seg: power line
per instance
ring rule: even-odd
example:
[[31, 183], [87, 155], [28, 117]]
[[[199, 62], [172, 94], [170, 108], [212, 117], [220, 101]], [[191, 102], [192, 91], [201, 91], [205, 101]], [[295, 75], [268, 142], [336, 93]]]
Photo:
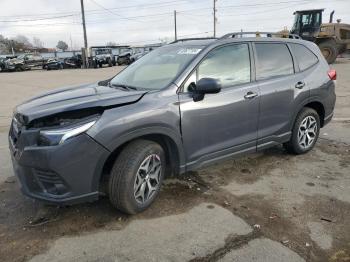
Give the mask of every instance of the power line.
[[[113, 10], [121, 9], [126, 8], [142, 7], [147, 7], [152, 5], [156, 5], [156, 3], [129, 6], [109, 8], [107, 8], [98, 3], [94, 0], [89, 0], [104, 10], [112, 14], [124, 19], [129, 19], [141, 17], [146, 17], [150, 16], [168, 14], [173, 12], [162, 12], [164, 13], [146, 15], [129, 17], [125, 17], [118, 14], [112, 11]], [[229, 5], [217, 6], [220, 8], [229, 8], [244, 7], [251, 6], [251, 7], [271, 5], [276, 5], [290, 3], [306, 2], [310, 2], [312, 0], [297, 0], [293, 1], [283, 1], [271, 3], [257, 4], [253, 4]], [[1, 22], [19, 22], [43, 20], [60, 18], [67, 17], [75, 16], [80, 14], [80, 12], [70, 12], [66, 15], [44, 18], [28, 19], [8, 20], [4, 20], [0, 21]], [[196, 8], [179, 11], [179, 13], [184, 12], [189, 12], [201, 10], [208, 10], [213, 9], [210, 7], [205, 7], [201, 8]], [[162, 3], [173, 3], [187, 1], [185, 0], [179, 0], [175, 1], [161, 2]], [[94, 12], [98, 12], [102, 10], [94, 9], [92, 10], [86, 10], [85, 13]], [[41, 16], [38, 14], [34, 16]], [[337, 1], [343, 1], [341, 0], [334, 0]], [[49, 15], [47, 14], [40, 14], [43, 15]]]
[[76, 15], [65, 15], [61, 16], [57, 16], [45, 18], [28, 19], [12, 20], [0, 20], [0, 22], [5, 22], [3, 23], [10, 22], [21, 22], [34, 21], [49, 20], [63, 18], [75, 16]]
[[114, 12], [107, 8], [106, 8], [98, 3], [94, 0], [89, 0], [92, 2], [96, 5], [108, 12], [120, 18], [131, 20], [133, 19], [126, 17], [124, 17]]
[[[146, 8], [150, 6], [169, 5], [172, 3], [184, 2], [188, 2], [188, 0], [171, 0], [173, 1], [159, 2], [152, 3], [146, 4], [142, 4], [134, 5], [124, 6], [109, 8], [111, 10], [123, 9], [134, 8]], [[66, 11], [62, 12], [43, 13], [31, 14], [24, 14], [16, 15], [0, 16], [1, 18], [12, 17], [10, 18], [17, 17], [29, 17], [34, 16], [36, 17], [41, 16], [54, 15], [63, 14], [80, 15], [80, 11]], [[84, 11], [86, 12], [85, 13], [95, 12], [99, 12], [102, 10], [98, 9], [89, 9]]]
[[[131, 16], [125, 17], [127, 16], [122, 16], [110, 10], [126, 8], [137, 7], [137, 5], [122, 7], [111, 8], [107, 8], [98, 3], [94, 0], [90, 0], [96, 5], [103, 9], [103, 11], [108, 12], [122, 19], [130, 20], [135, 21], [134, 19], [139, 18], [145, 18], [150, 17], [167, 15], [171, 15], [172, 13], [171, 11], [151, 14], [145, 15]], [[253, 4], [228, 5], [218, 6], [220, 12], [227, 12], [221, 9], [227, 9], [241, 7], [252, 7], [267, 6], [282, 5], [290, 3], [311, 3], [311, 0], [295, 0], [293, 1], [282, 1], [271, 3], [267, 3], [261, 4], [257, 3]], [[51, 19], [55, 19], [67, 17], [73, 17], [81, 13], [69, 14], [71, 15], [58, 16], [43, 18], [29, 19], [7, 20], [1, 20], [0, 22], [25, 22], [45, 20]], [[206, 10], [211, 10], [211, 7], [204, 7], [202, 8], [198, 8], [188, 9], [177, 11], [178, 14], [191, 12], [191, 15], [197, 15], [192, 13], [195, 11]], [[236, 15], [246, 15], [260, 13], [259, 10], [258, 12], [239, 14]], [[186, 0], [179, 0], [175, 1], [162, 2], [165, 3], [171, 3], [175, 2], [184, 1]], [[104, 21], [103, 19], [99, 19], [101, 20], [87, 21], [89, 23], [93, 22]], [[287, 8], [292, 6], [288, 4], [288, 6], [280, 8], [282, 9]], [[100, 11], [102, 10], [88, 10], [84, 13], [91, 11]], [[140, 6], [146, 6], [155, 5], [154, 4], [142, 5]], [[336, 1], [349, 1], [347, 0], [333, 0]], [[328, 2], [328, 0], [323, 1], [317, 2]], [[267, 10], [262, 13], [269, 11], [271, 10]], [[281, 10], [279, 9], [272, 9], [275, 10]], [[107, 20], [110, 21], [110, 19]]]

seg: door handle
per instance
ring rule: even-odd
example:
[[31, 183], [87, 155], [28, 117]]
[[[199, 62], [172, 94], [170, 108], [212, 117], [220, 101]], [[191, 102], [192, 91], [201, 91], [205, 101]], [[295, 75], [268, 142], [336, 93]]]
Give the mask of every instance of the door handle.
[[254, 92], [251, 91], [247, 92], [247, 94], [243, 97], [246, 99], [252, 99], [258, 96], [258, 94]]
[[302, 89], [305, 85], [305, 83], [301, 81], [300, 81], [296, 83], [295, 88]]

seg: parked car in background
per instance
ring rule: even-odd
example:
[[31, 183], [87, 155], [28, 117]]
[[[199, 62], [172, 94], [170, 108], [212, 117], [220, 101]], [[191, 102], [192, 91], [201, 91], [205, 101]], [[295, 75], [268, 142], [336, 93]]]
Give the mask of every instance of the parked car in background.
[[130, 56], [130, 63], [132, 63], [139, 59], [151, 51], [152, 49], [148, 50], [143, 50], [134, 54]]
[[0, 72], [2, 72], [6, 70], [6, 65], [5, 61], [8, 59], [4, 58], [0, 58]]
[[51, 70], [54, 69], [63, 69], [63, 61], [59, 59], [55, 58], [50, 58], [50, 60], [49, 58], [45, 64], [44, 62], [43, 69]]
[[133, 49], [131, 48], [123, 48], [117, 58], [117, 64], [120, 65], [128, 65], [132, 63], [131, 57], [133, 53]]
[[321, 128], [331, 121], [336, 100], [335, 91], [336, 72], [330, 68], [319, 49], [314, 43], [302, 40], [267, 37], [238, 37], [233, 33], [219, 39], [183, 40], [158, 48], [109, 79], [101, 82], [60, 89], [33, 98], [15, 108], [9, 135], [9, 145], [15, 173], [21, 184], [22, 191], [30, 197], [61, 204], [70, 204], [96, 200], [102, 195], [108, 195], [113, 206], [129, 214], [141, 212], [151, 205], [158, 195], [164, 177], [186, 172], [236, 156], [259, 151], [282, 143], [287, 151], [294, 154], [305, 154], [315, 146]]
[[29, 70], [33, 68], [38, 67], [42, 68], [43, 66], [47, 61], [47, 59], [43, 58], [40, 54], [34, 53], [29, 53], [27, 54], [23, 54], [18, 56], [18, 57], [6, 60], [6, 64], [7, 70], [12, 71], [20, 71]]
[[117, 65], [116, 64], [115, 56], [112, 53], [112, 48], [106, 48], [108, 47], [104, 48], [91, 48], [92, 58], [93, 66], [94, 68], [101, 67], [105, 64], [107, 64], [109, 67]]
[[52, 70], [74, 68], [81, 68], [82, 63], [82, 59], [81, 55], [77, 55], [69, 58], [60, 59], [54, 58], [56, 59], [50, 59], [43, 65], [43, 69]]

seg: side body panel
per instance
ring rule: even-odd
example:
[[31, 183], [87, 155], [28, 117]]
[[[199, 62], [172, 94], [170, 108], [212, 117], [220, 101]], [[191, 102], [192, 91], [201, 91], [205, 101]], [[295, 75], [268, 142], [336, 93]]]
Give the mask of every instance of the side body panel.
[[137, 104], [132, 104], [106, 110], [98, 121], [87, 133], [99, 143], [112, 152], [126, 142], [138, 137], [150, 134], [157, 134], [164, 135], [172, 139], [176, 146], [179, 153], [180, 166], [184, 166], [185, 162], [180, 127], [180, 120], [178, 98], [176, 91], [177, 87], [175, 86], [166, 90], [147, 93]]
[[[260, 105], [258, 131], [258, 149], [261, 149], [285, 142], [289, 140], [291, 133], [291, 128], [290, 124], [293, 116], [295, 106], [303, 101], [307, 101], [309, 97], [309, 88], [307, 84], [300, 89], [296, 88], [296, 84], [299, 82], [303, 82], [303, 78], [298, 75], [299, 68], [296, 62], [296, 59], [292, 53], [290, 48], [288, 48], [293, 61], [294, 74], [270, 78], [257, 81], [260, 89]], [[254, 48], [254, 52], [255, 64], [258, 65], [256, 49]], [[282, 41], [281, 44], [285, 44]]]
[[179, 98], [180, 100], [181, 122], [183, 139], [187, 158], [188, 165], [200, 165], [200, 162], [206, 162], [231, 154], [235, 152], [249, 149], [250, 153], [256, 151], [257, 128], [259, 107], [259, 98], [257, 97], [247, 101], [244, 97], [249, 91], [259, 93], [257, 84], [250, 84], [223, 89], [219, 94], [207, 94], [202, 101], [194, 102], [192, 96], [188, 93], [180, 94]]
[[[255, 77], [254, 66], [254, 59], [252, 59], [252, 50], [250, 42], [246, 42], [249, 46], [251, 74], [251, 82], [246, 84], [236, 85], [223, 88], [218, 94], [206, 94], [203, 100], [195, 102], [191, 93], [179, 93], [181, 124], [184, 147], [186, 154], [187, 170], [194, 169], [234, 155], [256, 151], [257, 128], [259, 112], [259, 89], [257, 83], [254, 82]], [[224, 44], [214, 46], [212, 49], [205, 50], [200, 58], [192, 64], [188, 72], [187, 76], [191, 75], [191, 71], [197, 68], [203, 58], [212, 50], [217, 47], [226, 46]], [[258, 96], [251, 99], [244, 98], [249, 92], [256, 93]], [[184, 75], [183, 82], [187, 78]]]

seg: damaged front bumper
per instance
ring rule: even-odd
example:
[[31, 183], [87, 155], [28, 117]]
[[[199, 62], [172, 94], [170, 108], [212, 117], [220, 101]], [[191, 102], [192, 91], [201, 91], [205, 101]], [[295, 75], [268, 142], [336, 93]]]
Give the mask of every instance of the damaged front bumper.
[[20, 182], [22, 192], [27, 196], [38, 199], [57, 204], [74, 204], [84, 202], [97, 200], [99, 195], [99, 181], [102, 171], [104, 163], [110, 152], [100, 145], [85, 133], [68, 140], [64, 143], [56, 146], [38, 146], [35, 142], [37, 135], [35, 131], [23, 130], [17, 138], [15, 133], [11, 127], [9, 138], [10, 149], [14, 172]]

